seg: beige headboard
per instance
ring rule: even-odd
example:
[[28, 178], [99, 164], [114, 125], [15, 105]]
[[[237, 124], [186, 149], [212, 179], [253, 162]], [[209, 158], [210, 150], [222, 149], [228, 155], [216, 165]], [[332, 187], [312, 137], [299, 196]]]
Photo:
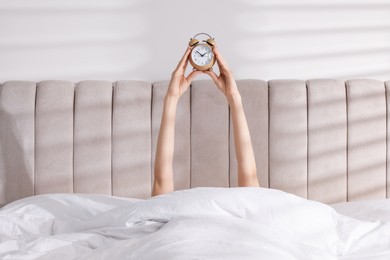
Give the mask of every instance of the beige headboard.
[[[57, 193], [98, 193], [141, 198], [150, 197], [155, 149], [162, 111], [163, 100], [167, 87], [167, 81], [151, 83], [136, 81], [84, 81], [77, 83], [65, 81], [7, 81], [0, 87], [0, 205], [34, 194]], [[388, 169], [389, 156], [387, 150], [389, 144], [388, 111], [390, 81], [386, 82], [375, 80], [351, 80], [315, 79], [311, 80], [238, 80], [254, 149], [261, 186], [281, 189], [311, 199], [331, 203], [370, 198], [385, 198], [390, 196], [390, 173]], [[237, 174], [231, 121], [229, 117], [229, 108], [224, 96], [210, 81], [195, 81], [179, 102], [176, 119], [174, 170], [176, 189], [204, 186], [216, 186], [220, 187], [237, 186]]]

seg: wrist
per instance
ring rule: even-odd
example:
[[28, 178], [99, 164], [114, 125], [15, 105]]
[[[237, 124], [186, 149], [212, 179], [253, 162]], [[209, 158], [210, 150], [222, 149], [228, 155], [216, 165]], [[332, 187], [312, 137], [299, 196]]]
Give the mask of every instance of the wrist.
[[181, 96], [175, 95], [166, 94], [165, 99], [164, 97], [164, 102], [166, 102], [173, 103], [171, 102], [177, 103], [179, 101], [180, 97]]
[[177, 105], [178, 105], [179, 97], [177, 96], [166, 95], [164, 99], [164, 109], [168, 110], [166, 111], [171, 111], [172, 113], [176, 113]]
[[230, 106], [241, 105], [241, 95], [239, 93], [236, 93], [232, 94], [228, 94], [227, 97], [229, 105]]

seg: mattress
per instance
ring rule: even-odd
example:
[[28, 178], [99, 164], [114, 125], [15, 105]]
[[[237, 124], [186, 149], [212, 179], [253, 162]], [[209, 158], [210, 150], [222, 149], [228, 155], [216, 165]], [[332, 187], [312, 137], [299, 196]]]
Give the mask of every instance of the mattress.
[[390, 259], [390, 200], [376, 200], [335, 204], [331, 206], [299, 197], [276, 189], [258, 188], [206, 188], [202, 187], [178, 191], [144, 200], [93, 194], [53, 194], [33, 196], [12, 202], [0, 209], [0, 258], [5, 259], [172, 259], [313, 259], [319, 260], [326, 259]]

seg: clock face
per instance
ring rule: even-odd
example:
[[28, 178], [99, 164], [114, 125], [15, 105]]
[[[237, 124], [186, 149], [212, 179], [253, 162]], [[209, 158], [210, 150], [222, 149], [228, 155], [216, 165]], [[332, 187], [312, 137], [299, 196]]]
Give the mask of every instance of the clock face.
[[212, 62], [213, 60], [214, 55], [212, 50], [210, 46], [204, 44], [200, 44], [200, 45], [195, 46], [192, 51], [191, 54], [192, 61], [197, 65], [200, 66], [204, 66]]

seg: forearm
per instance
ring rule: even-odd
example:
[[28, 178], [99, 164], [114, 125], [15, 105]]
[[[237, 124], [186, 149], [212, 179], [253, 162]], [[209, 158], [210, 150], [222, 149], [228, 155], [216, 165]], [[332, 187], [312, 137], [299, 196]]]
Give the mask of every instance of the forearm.
[[158, 174], [154, 176], [158, 178], [171, 177], [163, 175], [172, 175], [173, 170], [172, 167], [173, 163], [174, 145], [174, 134], [176, 111], [178, 101], [178, 97], [174, 97], [167, 95], [164, 99], [164, 104], [163, 111], [159, 133], [158, 138], [156, 150], [156, 154], [154, 167], [154, 171], [158, 173]]
[[248, 178], [241, 179], [242, 176], [252, 176], [252, 184], [255, 185], [259, 182], [257, 181], [256, 168], [256, 164], [252, 144], [250, 134], [247, 123], [242, 103], [240, 93], [231, 95], [228, 99], [230, 108], [233, 127], [235, 149], [238, 167], [239, 177], [239, 183], [248, 187], [248, 183], [241, 183], [245, 180], [248, 180]]

